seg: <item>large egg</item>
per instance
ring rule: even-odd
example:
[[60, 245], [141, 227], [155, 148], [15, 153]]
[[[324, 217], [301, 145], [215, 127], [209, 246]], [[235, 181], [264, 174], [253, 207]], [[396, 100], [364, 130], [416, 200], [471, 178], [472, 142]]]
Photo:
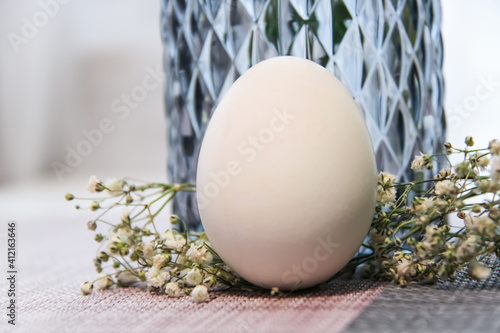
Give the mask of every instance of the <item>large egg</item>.
[[212, 246], [224, 261], [240, 276], [254, 284], [266, 288], [278, 287], [282, 290], [306, 288], [322, 282], [333, 276], [355, 255], [367, 233], [372, 219], [376, 197], [376, 165], [371, 140], [363, 119], [352, 97], [338, 80], [326, 69], [308, 60], [292, 57], [277, 57], [262, 62], [251, 68], [236, 81], [221, 100], [213, 115], [205, 134], [200, 153], [197, 172], [197, 196], [201, 220]]

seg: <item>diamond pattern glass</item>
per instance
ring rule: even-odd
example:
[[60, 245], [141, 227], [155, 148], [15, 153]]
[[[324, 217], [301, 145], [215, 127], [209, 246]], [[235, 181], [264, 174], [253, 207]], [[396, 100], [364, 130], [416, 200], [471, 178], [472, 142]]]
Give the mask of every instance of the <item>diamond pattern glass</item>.
[[[401, 180], [411, 180], [415, 176], [409, 166], [414, 155], [421, 151], [434, 152], [441, 149], [444, 140], [445, 122], [443, 107], [443, 87], [440, 0], [162, 0], [162, 35], [165, 47], [164, 64], [167, 77], [165, 100], [169, 123], [169, 150], [168, 169], [172, 181], [178, 183], [194, 183], [199, 149], [204, 131], [217, 104], [234, 81], [249, 68], [262, 60], [281, 55], [291, 55], [310, 59], [326, 68], [339, 78], [354, 98], [364, 116], [373, 142], [378, 168], [396, 174]], [[174, 211], [192, 227], [199, 226], [195, 195], [183, 193], [175, 197]]]

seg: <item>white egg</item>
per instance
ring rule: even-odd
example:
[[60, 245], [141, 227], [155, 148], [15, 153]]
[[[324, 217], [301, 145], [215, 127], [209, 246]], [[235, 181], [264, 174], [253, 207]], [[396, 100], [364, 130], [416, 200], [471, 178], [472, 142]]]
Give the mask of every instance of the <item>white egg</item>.
[[299, 289], [313, 286], [330, 278], [350, 260], [359, 248], [367, 233], [372, 219], [376, 197], [376, 165], [371, 140], [363, 119], [352, 97], [337, 79], [326, 69], [310, 61], [293, 57], [276, 57], [258, 64], [250, 69], [235, 82], [220, 102], [208, 126], [200, 152], [197, 174], [197, 197], [202, 224], [213, 247], [220, 256], [237, 274], [256, 285], [266, 288], [278, 287], [282, 290]]

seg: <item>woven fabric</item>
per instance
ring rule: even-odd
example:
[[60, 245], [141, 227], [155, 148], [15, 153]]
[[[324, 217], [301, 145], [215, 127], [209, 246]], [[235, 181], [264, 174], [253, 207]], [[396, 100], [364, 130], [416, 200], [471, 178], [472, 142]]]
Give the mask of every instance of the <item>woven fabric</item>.
[[173, 299], [163, 295], [152, 295], [140, 288], [115, 289], [98, 292], [86, 297], [79, 294], [78, 285], [71, 283], [55, 288], [47, 288], [39, 289], [23, 295], [21, 307], [19, 311], [19, 332], [189, 332], [340, 332], [374, 299], [379, 295], [384, 285], [367, 281], [344, 282], [340, 281], [313, 290], [295, 293], [290, 295], [272, 296], [265, 292], [253, 293], [229, 290], [212, 293], [210, 303], [196, 304], [187, 297]]
[[[252, 293], [230, 290], [214, 292], [210, 302], [196, 305], [187, 297], [173, 299], [163, 295], [152, 295], [140, 288], [114, 289], [95, 293], [86, 297], [81, 295], [78, 289], [81, 282], [95, 278], [91, 259], [97, 248], [80, 217], [72, 214], [70, 219], [56, 218], [52, 221], [33, 218], [20, 220], [18, 224], [18, 247], [17, 322], [15, 329], [8, 325], [4, 310], [0, 322], [0, 332], [27, 332], [31, 333], [70, 332], [237, 332], [467, 332], [500, 332], [500, 262], [494, 256], [485, 262], [493, 269], [492, 277], [487, 281], [479, 282], [469, 279], [465, 272], [459, 272], [457, 281], [440, 281], [436, 286], [424, 286], [414, 285], [404, 288], [388, 283], [379, 283], [365, 280], [357, 281], [335, 281], [330, 284], [281, 296], [272, 296], [267, 292]], [[2, 278], [0, 305], [5, 310], [7, 299], [5, 295], [6, 280]], [[39, 209], [38, 214], [50, 216], [51, 210], [43, 211]], [[1, 248], [6, 248], [6, 243], [2, 240]]]

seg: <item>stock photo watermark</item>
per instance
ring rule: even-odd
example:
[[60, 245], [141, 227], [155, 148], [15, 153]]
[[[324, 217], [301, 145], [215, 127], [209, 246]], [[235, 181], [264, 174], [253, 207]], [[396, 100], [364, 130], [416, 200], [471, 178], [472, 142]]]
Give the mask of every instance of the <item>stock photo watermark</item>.
[[[52, 161], [51, 166], [60, 183], [63, 181], [63, 175], [72, 173], [74, 169], [80, 166], [84, 159], [92, 153], [95, 147], [99, 146], [103, 143], [106, 136], [114, 132], [118, 122], [109, 117], [104, 117], [98, 123], [97, 127], [92, 129], [85, 129], [81, 131], [83, 139], [73, 146], [68, 145], [65, 147], [66, 153], [64, 162], [56, 161]], [[156, 70], [149, 66], [145, 68], [146, 74], [140, 83], [132, 88], [129, 93], [124, 93], [113, 101], [110, 106], [111, 113], [121, 121], [127, 119], [133, 110], [137, 108], [147, 97], [151, 92], [161, 87], [166, 78], [161, 65], [157, 65]]]
[[59, 14], [62, 5], [66, 5], [73, 0], [42, 0], [38, 2], [40, 8], [30, 17], [21, 17], [21, 25], [19, 33], [9, 32], [7, 36], [13, 50], [16, 54], [20, 52], [20, 47], [27, 44], [39, 34], [41, 29], [45, 28], [51, 20]]
[[475, 88], [473, 93], [465, 97], [461, 103], [455, 104], [446, 110], [447, 120], [449, 128], [456, 129], [466, 120], [471, 117], [472, 113], [478, 110], [481, 105], [481, 103], [493, 96], [500, 88], [500, 81], [494, 80], [492, 73], [486, 77], [481, 75], [478, 79], [479, 83]]
[[7, 268], [6, 272], [7, 288], [6, 292], [7, 300], [6, 311], [7, 323], [14, 326], [16, 325], [17, 315], [17, 282], [18, 278], [17, 257], [17, 221], [9, 221], [6, 226], [7, 254]]
[[287, 270], [282, 273], [282, 281], [286, 284], [290, 286], [292, 291], [299, 288], [302, 281], [308, 279], [310, 275], [314, 273], [317, 270], [321, 263], [327, 261], [341, 245], [341, 243], [335, 242], [332, 239], [331, 234], [324, 238], [317, 237], [317, 245], [314, 249], [312, 255], [304, 258], [300, 264], [294, 264]]
[[[262, 128], [256, 133], [249, 136], [237, 145], [237, 149], [238, 155], [242, 157], [246, 163], [252, 163], [257, 157], [259, 153], [275, 140], [276, 135], [284, 131], [287, 127], [296, 117], [286, 106], [281, 109], [274, 109], [267, 126]], [[234, 159], [227, 162], [224, 170], [220, 170], [216, 172], [210, 170], [209, 175], [212, 181], [207, 183], [204, 187], [197, 192], [198, 198], [198, 208], [205, 208], [211, 200], [218, 196], [220, 192], [230, 184], [232, 177], [238, 176], [243, 170], [243, 163]]]

